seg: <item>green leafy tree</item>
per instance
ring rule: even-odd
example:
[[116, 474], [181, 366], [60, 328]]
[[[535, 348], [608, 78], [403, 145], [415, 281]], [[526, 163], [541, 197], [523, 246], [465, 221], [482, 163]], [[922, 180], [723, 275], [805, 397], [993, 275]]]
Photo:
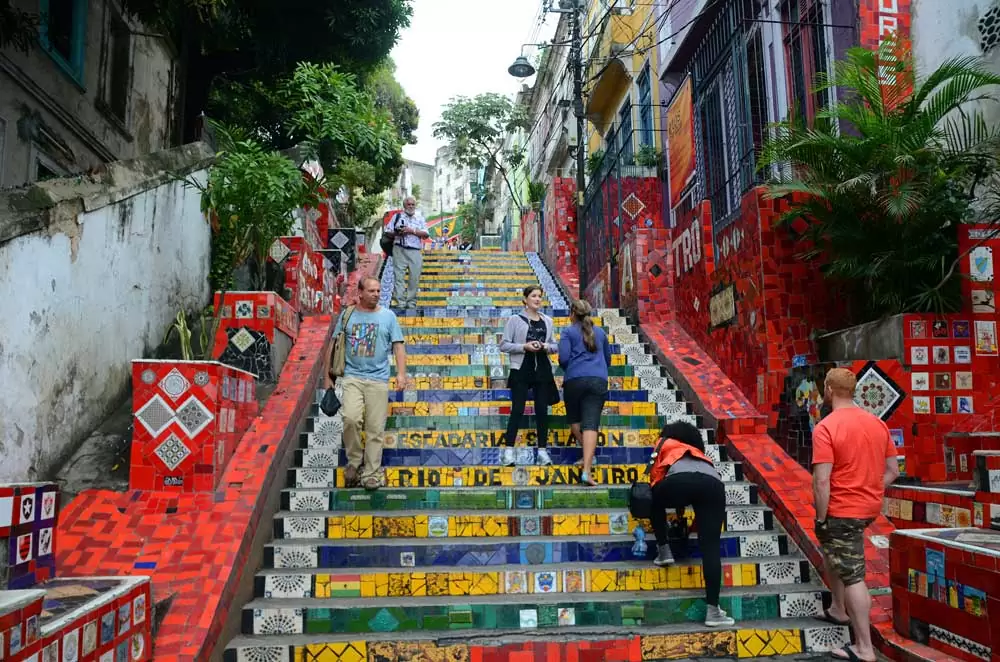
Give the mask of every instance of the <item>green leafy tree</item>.
[[[267, 91], [276, 91], [279, 82], [291, 74], [301, 61], [335, 63], [342, 71], [359, 76], [362, 84], [378, 68], [397, 42], [400, 31], [409, 25], [412, 15], [412, 0], [289, 0], [281, 3], [266, 0], [124, 0], [126, 10], [144, 22], [146, 26], [170, 35], [179, 48], [184, 61], [185, 125], [188, 129], [187, 139], [192, 139], [202, 112], [229, 126], [280, 126], [281, 106]], [[253, 116], [253, 122], [240, 121], [240, 116]]]
[[997, 168], [997, 128], [988, 126], [974, 102], [992, 98], [986, 87], [1000, 84], [1000, 79], [972, 58], [950, 59], [920, 81], [913, 74], [911, 56], [890, 39], [876, 51], [853, 48], [831, 76], [818, 81], [819, 89], [837, 89], [840, 100], [818, 113], [813, 127], [797, 118], [777, 125], [761, 156], [760, 168], [786, 173], [768, 184], [770, 198], [787, 197], [791, 205], [781, 218], [802, 228], [803, 259], [821, 260], [825, 276], [856, 292], [869, 318], [906, 311], [954, 311], [960, 304], [956, 225], [974, 218], [976, 197], [993, 184]]
[[469, 167], [491, 169], [500, 174], [517, 206], [523, 206], [520, 196], [511, 184], [511, 173], [526, 162], [523, 147], [504, 151], [503, 146], [504, 136], [511, 132], [527, 129], [528, 121], [525, 109], [504, 96], [496, 93], [485, 93], [472, 98], [458, 97], [450, 101], [442, 111], [442, 119], [434, 125], [434, 136], [449, 141], [456, 162]]
[[397, 131], [399, 140], [403, 144], [416, 144], [417, 140], [415, 135], [419, 122], [419, 110], [413, 100], [408, 97], [404, 89], [395, 77], [396, 66], [391, 58], [387, 58], [368, 79], [367, 88], [373, 95], [376, 107], [380, 108], [388, 112]]

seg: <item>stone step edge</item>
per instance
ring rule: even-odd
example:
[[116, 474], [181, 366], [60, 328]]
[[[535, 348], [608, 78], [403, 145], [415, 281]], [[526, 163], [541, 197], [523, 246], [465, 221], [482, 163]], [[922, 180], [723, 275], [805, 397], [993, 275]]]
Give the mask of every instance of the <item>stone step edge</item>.
[[[259, 609], [365, 609], [384, 607], [442, 607], [492, 605], [511, 605], [510, 594], [482, 596], [428, 596], [405, 598], [392, 597], [362, 598], [254, 598], [243, 607], [244, 612]], [[521, 594], [538, 606], [559, 604], [592, 603], [607, 603], [650, 602], [683, 598], [704, 599], [705, 593], [704, 588], [694, 589], [666, 589], [646, 591], [575, 593]], [[769, 596], [776, 594], [828, 593], [827, 588], [817, 581], [808, 583], [772, 585], [758, 585], [743, 587], [722, 587], [721, 597]]]
[[[648, 560], [606, 562], [583, 562], [543, 563], [528, 566], [521, 564], [483, 565], [459, 565], [412, 567], [373, 567], [351, 568], [260, 568], [255, 576], [276, 575], [356, 575], [386, 573], [392, 574], [407, 573], [425, 574], [443, 572], [517, 572], [521, 571], [540, 572], [584, 569], [603, 570], [617, 570], [666, 569], [657, 567]], [[765, 557], [723, 557], [722, 562], [723, 566], [741, 564], [787, 562], [798, 563], [809, 562], [800, 552], [789, 552], [789, 554]], [[701, 559], [683, 559], [668, 567], [688, 568], [701, 565]]]
[[[756, 621], [737, 621], [734, 626], [710, 628], [699, 621], [679, 624], [652, 626], [563, 626], [559, 628], [489, 630], [475, 629], [438, 633], [413, 631], [333, 635], [326, 634], [278, 635], [237, 635], [227, 645], [225, 662], [235, 662], [236, 648], [278, 648], [330, 643], [346, 643], [362, 641], [369, 643], [392, 642], [430, 642], [442, 647], [465, 644], [488, 647], [542, 641], [549, 643], [584, 641], [620, 640], [633, 637], [691, 635], [713, 632], [729, 632], [743, 630], [803, 630], [839, 628], [846, 638], [847, 626], [838, 626], [813, 618], [782, 618]], [[828, 652], [818, 649], [812, 652]]]
[[[533, 486], [517, 487], [509, 486], [459, 487], [447, 486], [434, 488], [428, 487], [418, 487], [380, 488], [380, 492], [390, 491], [395, 492], [442, 490], [494, 492], [498, 490], [507, 490], [526, 491], [559, 490], [587, 492], [597, 492], [610, 489], [625, 490], [631, 489], [628, 485], [571, 486], [551, 486], [531, 485]], [[370, 495], [371, 493], [362, 488], [294, 487], [284, 487], [281, 492], [328, 492], [334, 489], [345, 492]], [[756, 483], [744, 480], [728, 482], [725, 486], [741, 486], [746, 485], [754, 487]], [[521, 509], [515, 508], [511, 510], [537, 510], [534, 508], [527, 508]], [[750, 504], [733, 504], [737, 505], [752, 505]]]

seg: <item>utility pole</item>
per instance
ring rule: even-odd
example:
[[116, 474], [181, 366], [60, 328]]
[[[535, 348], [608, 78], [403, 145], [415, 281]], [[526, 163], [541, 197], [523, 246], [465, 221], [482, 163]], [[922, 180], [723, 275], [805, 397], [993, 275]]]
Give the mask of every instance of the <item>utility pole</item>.
[[583, 94], [583, 49], [579, 0], [571, 0], [572, 6], [571, 22], [572, 40], [570, 55], [573, 68], [574, 82], [574, 110], [576, 117], [577, 147], [576, 152], [576, 219], [578, 234], [578, 267], [580, 274], [581, 285], [585, 287], [589, 276], [586, 272], [586, 235], [583, 222], [585, 199], [585, 161], [586, 157], [585, 138], [585, 124]]

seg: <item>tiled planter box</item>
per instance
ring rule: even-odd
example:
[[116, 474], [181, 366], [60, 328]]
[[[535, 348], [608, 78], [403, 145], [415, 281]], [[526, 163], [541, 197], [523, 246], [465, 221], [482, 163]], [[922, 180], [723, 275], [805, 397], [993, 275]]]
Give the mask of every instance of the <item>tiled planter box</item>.
[[294, 341], [298, 334], [299, 320], [298, 314], [290, 304], [274, 292], [225, 292], [225, 303], [220, 306], [220, 293], [216, 292], [214, 300], [215, 309], [220, 313], [219, 327], [216, 333], [212, 356], [223, 363], [255, 374], [261, 383], [275, 383]]
[[54, 483], [0, 484], [0, 590], [13, 589], [27, 589], [55, 575], [55, 537], [57, 516], [59, 507], [59, 489]]
[[131, 450], [130, 488], [137, 490], [162, 490], [182, 492], [207, 492], [215, 489], [238, 441], [258, 412], [255, 375], [218, 362], [137, 360], [132, 362], [133, 378], [133, 412], [135, 420]]
[[890, 568], [894, 626], [897, 633], [939, 650], [953, 659], [974, 661], [996, 659], [1000, 626], [1000, 569], [1000, 532], [980, 529], [939, 529], [929, 530], [897, 531], [891, 537]]

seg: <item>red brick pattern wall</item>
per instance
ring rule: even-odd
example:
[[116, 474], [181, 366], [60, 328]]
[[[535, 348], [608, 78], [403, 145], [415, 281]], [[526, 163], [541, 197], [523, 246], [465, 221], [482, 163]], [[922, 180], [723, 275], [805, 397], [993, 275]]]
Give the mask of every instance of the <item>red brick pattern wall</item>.
[[575, 181], [571, 178], [553, 178], [551, 187], [547, 195], [544, 219], [544, 236], [545, 244], [543, 251], [546, 262], [563, 280], [570, 291], [571, 296], [579, 296], [578, 243], [575, 196], [576, 192]]

